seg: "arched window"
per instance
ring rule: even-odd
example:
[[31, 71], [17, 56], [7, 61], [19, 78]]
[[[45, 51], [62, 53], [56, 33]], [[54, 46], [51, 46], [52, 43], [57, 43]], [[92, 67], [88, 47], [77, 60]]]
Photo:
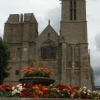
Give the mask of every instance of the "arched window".
[[41, 59], [56, 59], [56, 47], [54, 43], [52, 41], [48, 39], [48, 40], [43, 43], [41, 47]]

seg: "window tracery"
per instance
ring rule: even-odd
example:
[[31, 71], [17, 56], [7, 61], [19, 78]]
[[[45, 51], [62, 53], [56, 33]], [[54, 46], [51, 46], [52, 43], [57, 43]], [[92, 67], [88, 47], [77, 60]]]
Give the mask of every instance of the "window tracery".
[[48, 40], [44, 42], [41, 47], [41, 59], [56, 59], [56, 48], [55, 44], [50, 40]]

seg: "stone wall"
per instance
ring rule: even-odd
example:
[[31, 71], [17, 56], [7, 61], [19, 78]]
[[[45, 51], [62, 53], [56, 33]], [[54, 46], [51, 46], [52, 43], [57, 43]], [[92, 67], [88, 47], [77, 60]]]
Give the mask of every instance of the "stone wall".
[[[60, 74], [58, 74], [58, 58], [59, 54], [58, 56], [58, 51], [59, 47], [58, 49], [58, 43], [59, 35], [57, 33], [50, 24], [50, 22], [48, 25], [38, 37], [36, 41], [35, 52], [35, 57], [37, 60], [38, 62], [39, 60], [40, 65], [46, 67], [51, 68], [49, 69], [53, 68], [55, 72], [55, 77], [54, 77], [56, 81], [56, 83], [60, 83], [59, 82], [58, 78]], [[52, 42], [52, 44], [53, 42], [56, 48], [56, 57], [55, 59], [51, 58], [53, 59], [42, 59], [41, 54], [41, 49], [42, 45], [46, 43], [47, 40], [48, 42], [48, 40]]]

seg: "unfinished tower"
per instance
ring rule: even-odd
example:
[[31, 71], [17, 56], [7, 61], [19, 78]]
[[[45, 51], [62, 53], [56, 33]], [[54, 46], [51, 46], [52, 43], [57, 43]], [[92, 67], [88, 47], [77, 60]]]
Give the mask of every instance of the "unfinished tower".
[[13, 14], [14, 15], [10, 15], [6, 23], [5, 22], [4, 36], [4, 40], [6, 40], [10, 48], [11, 53], [11, 57], [9, 62], [9, 66], [11, 67], [10, 73], [10, 77], [9, 78], [5, 80], [5, 82], [9, 82], [9, 81], [14, 83], [18, 82], [18, 81], [21, 77], [20, 70], [27, 65], [29, 65], [29, 63], [34, 62], [35, 58], [35, 56], [33, 56], [35, 52], [35, 42], [38, 35], [38, 24], [33, 14], [27, 14], [23, 15]]

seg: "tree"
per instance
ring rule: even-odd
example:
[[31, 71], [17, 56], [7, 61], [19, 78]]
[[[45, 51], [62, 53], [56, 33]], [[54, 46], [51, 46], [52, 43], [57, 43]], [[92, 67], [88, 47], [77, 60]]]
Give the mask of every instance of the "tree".
[[0, 84], [2, 84], [5, 78], [7, 78], [9, 76], [9, 72], [10, 68], [8, 66], [8, 61], [10, 58], [10, 53], [9, 48], [6, 42], [1, 38], [0, 39]]

